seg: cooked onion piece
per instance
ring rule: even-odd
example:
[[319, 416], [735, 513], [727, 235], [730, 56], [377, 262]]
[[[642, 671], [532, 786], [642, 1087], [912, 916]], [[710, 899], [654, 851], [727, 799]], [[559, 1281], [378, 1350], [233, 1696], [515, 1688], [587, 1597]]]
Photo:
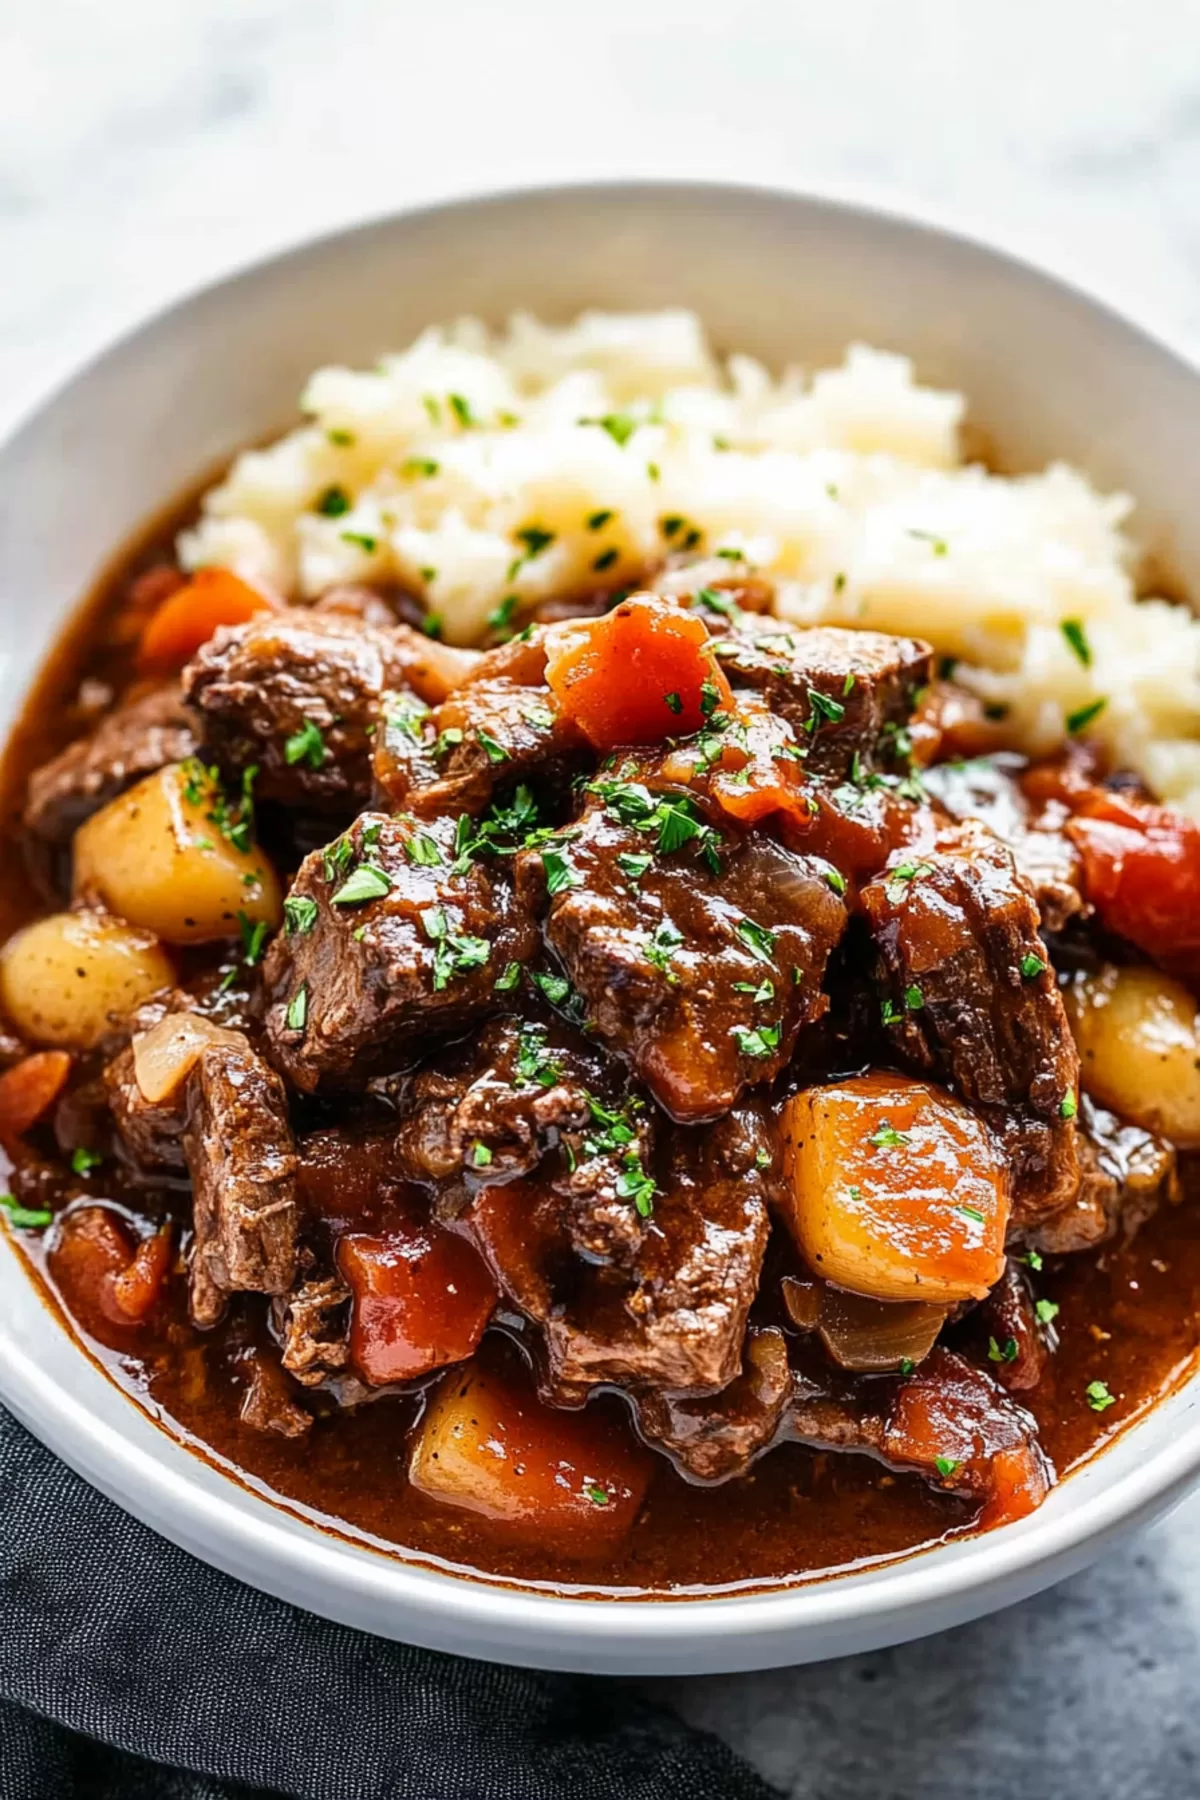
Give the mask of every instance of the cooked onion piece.
[[808, 1284], [785, 1276], [782, 1285], [784, 1302], [793, 1321], [803, 1329], [815, 1329], [832, 1359], [847, 1370], [877, 1373], [921, 1362], [932, 1347], [947, 1316], [948, 1307], [917, 1302], [887, 1302], [850, 1293], [823, 1283]]
[[201, 771], [198, 777], [190, 764], [171, 764], [143, 780], [87, 820], [74, 838], [74, 880], [76, 896], [98, 901], [134, 925], [145, 926], [165, 942], [179, 944], [237, 937], [243, 918], [251, 931], [260, 920], [273, 929], [281, 915], [280, 887], [274, 868], [255, 845], [243, 849], [213, 815], [220, 797]]
[[217, 1026], [211, 1020], [187, 1011], [168, 1015], [151, 1028], [134, 1036], [132, 1042], [135, 1081], [144, 1099], [152, 1105], [167, 1099], [178, 1090], [203, 1050], [214, 1044], [245, 1045], [247, 1041], [242, 1033]]
[[87, 1050], [148, 997], [173, 983], [173, 967], [153, 934], [93, 909], [53, 914], [19, 931], [0, 951], [0, 1007], [23, 1037], [37, 1044]]
[[851, 1292], [889, 1301], [914, 1300], [944, 1305], [985, 1295], [1002, 1273], [1009, 1204], [1005, 1172], [992, 1137], [983, 1123], [962, 1104], [931, 1084], [892, 1074], [872, 1074], [802, 1091], [786, 1104], [782, 1117], [789, 1225], [806, 1260], [816, 1273]]
[[1079, 1051], [1082, 1087], [1089, 1095], [1125, 1118], [1185, 1148], [1200, 1147], [1200, 1025], [1195, 998], [1183, 984], [1147, 966], [1119, 967], [1108, 965], [1097, 974], [1080, 976], [1063, 995]]

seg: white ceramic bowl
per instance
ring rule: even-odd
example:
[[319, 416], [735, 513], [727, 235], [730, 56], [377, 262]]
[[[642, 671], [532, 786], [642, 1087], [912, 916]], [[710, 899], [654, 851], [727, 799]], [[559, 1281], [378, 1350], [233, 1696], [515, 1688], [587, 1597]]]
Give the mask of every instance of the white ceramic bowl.
[[[1200, 594], [1200, 518], [1193, 487], [1200, 456], [1200, 374], [1185, 360], [1085, 295], [1004, 254], [934, 228], [847, 203], [733, 187], [625, 184], [494, 197], [393, 217], [315, 242], [234, 275], [141, 326], [67, 381], [0, 449], [0, 728], [7, 730], [35, 669], [99, 569], [146, 516], [234, 448], [289, 422], [305, 374], [324, 361], [366, 362], [406, 342], [427, 322], [468, 310], [499, 320], [517, 306], [562, 319], [586, 306], [635, 309], [682, 302], [703, 314], [718, 346], [746, 349], [770, 362], [834, 360], [853, 338], [912, 353], [926, 379], [964, 389], [999, 461], [1014, 468], [1063, 457], [1140, 497], [1137, 530], [1168, 572]], [[0, 1245], [0, 1397], [43, 1441], [125, 1508], [190, 1551], [252, 1584], [337, 1620], [426, 1646], [531, 1665], [628, 1674], [727, 1671], [823, 1658], [912, 1638], [1015, 1601], [1078, 1569], [1182, 1496], [1200, 1468], [1199, 1377], [1176, 1393], [1020, 1523], [893, 1564], [789, 1590], [700, 1601], [602, 1602], [557, 1597], [440, 1572], [322, 1532], [185, 1451], [92, 1365], [39, 1299], [9, 1242]]]

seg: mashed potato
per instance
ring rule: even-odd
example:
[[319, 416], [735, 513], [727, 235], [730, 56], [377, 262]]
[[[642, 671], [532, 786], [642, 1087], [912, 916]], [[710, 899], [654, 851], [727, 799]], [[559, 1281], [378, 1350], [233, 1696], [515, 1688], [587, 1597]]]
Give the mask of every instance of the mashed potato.
[[1200, 623], [1183, 607], [1136, 597], [1124, 524], [1132, 502], [1097, 493], [1082, 474], [1064, 465], [1012, 479], [961, 462], [962, 396], [919, 386], [907, 359], [854, 345], [839, 368], [775, 378], [745, 355], [717, 362], [694, 315], [673, 310], [651, 315], [586, 314], [564, 329], [518, 315], [500, 337], [473, 320], [431, 330], [369, 371], [323, 368], [310, 380], [301, 405], [310, 422], [265, 450], [244, 453], [205, 499], [200, 524], [179, 543], [184, 566], [220, 563], [290, 596], [315, 597], [337, 581], [395, 581], [422, 595], [451, 641], [470, 642], [493, 617], [553, 594], [633, 582], [668, 550], [736, 551], [776, 583], [778, 613], [798, 622], [837, 622], [921, 635], [958, 663], [958, 676], [1010, 717], [1015, 741], [1036, 754], [1053, 749], [1071, 725], [1103, 740], [1118, 764], [1139, 771], [1156, 793], [1200, 817]]

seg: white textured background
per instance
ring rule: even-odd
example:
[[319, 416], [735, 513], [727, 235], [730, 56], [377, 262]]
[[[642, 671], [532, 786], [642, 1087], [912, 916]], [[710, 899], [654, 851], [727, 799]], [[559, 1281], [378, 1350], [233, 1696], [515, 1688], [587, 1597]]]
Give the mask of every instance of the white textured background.
[[[623, 174], [694, 175], [862, 186], [937, 203], [974, 225], [1051, 251], [1171, 329], [1200, 341], [1200, 5], [1180, 0], [620, 0], [588, 8], [563, 0], [0, 0], [0, 418], [22, 406], [53, 373], [119, 323], [261, 249], [365, 212], [497, 184]], [[692, 1717], [720, 1730], [788, 1791], [817, 1800], [1010, 1800], [1014, 1796], [1171, 1800], [1200, 1792], [1200, 1503], [1193, 1502], [1140, 1545], [1040, 1600], [942, 1639], [816, 1669], [661, 1686]]]

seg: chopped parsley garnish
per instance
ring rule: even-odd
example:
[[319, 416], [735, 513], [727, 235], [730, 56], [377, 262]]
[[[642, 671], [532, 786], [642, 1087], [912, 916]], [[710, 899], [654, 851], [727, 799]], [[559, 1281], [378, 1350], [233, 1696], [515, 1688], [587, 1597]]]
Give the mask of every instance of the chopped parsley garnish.
[[664, 701], [669, 710], [677, 716], [683, 712], [683, 700], [679, 693], [675, 691], [664, 694]]
[[591, 564], [593, 571], [600, 573], [604, 572], [614, 565], [617, 561], [620, 553], [618, 548], [610, 547], [598, 555]]
[[502, 972], [496, 979], [494, 985], [495, 990], [505, 992], [515, 990], [519, 984], [521, 969], [520, 964], [515, 961], [510, 961]]
[[421, 618], [420, 627], [425, 635], [434, 640], [438, 640], [442, 637], [444, 622], [440, 613], [427, 613]]
[[422, 396], [422, 403], [432, 424], [437, 425], [441, 424], [442, 412], [441, 404], [434, 395], [428, 394]]
[[410, 457], [401, 466], [401, 473], [408, 477], [434, 477], [440, 473], [440, 465], [435, 459], [422, 457]]
[[424, 726], [430, 711], [429, 707], [415, 696], [401, 696], [393, 693], [386, 696], [386, 720], [389, 729], [399, 733], [418, 746], [424, 742]]
[[536, 729], [543, 730], [549, 730], [553, 728], [555, 721], [555, 715], [546, 707], [538, 705], [533, 705], [526, 708], [522, 714], [525, 721]]
[[771, 1168], [773, 1159], [770, 1151], [765, 1148], [759, 1148], [755, 1155], [755, 1168], [761, 1172]]
[[889, 1026], [900, 1022], [902, 1018], [902, 1012], [889, 997], [884, 999], [881, 1004], [881, 1021], [884, 1026]]
[[300, 986], [289, 1002], [286, 1010], [285, 1021], [288, 1029], [301, 1032], [305, 1030], [308, 1013], [308, 990], [306, 982]]
[[645, 953], [648, 963], [666, 975], [668, 982], [674, 983], [679, 979], [670, 968], [671, 959], [684, 940], [682, 935], [669, 919], [662, 919], [646, 942]]
[[502, 633], [507, 631], [520, 603], [519, 596], [512, 593], [503, 598], [487, 616], [487, 625], [494, 631]]
[[741, 918], [736, 927], [736, 934], [755, 959], [768, 963], [772, 961], [777, 941], [775, 933], [747, 918]]
[[477, 728], [476, 737], [491, 763], [496, 764], [509, 759], [509, 752], [492, 735], [482, 728]]
[[639, 1108], [641, 1103], [635, 1100], [620, 1108], [607, 1108], [590, 1093], [586, 1097], [592, 1124], [583, 1140], [583, 1150], [588, 1157], [596, 1157], [624, 1151], [635, 1142], [636, 1132], [629, 1116], [631, 1111]]
[[1067, 730], [1070, 735], [1078, 735], [1103, 712], [1107, 704], [1106, 698], [1102, 697], [1083, 706], [1068, 714], [1065, 721]]
[[922, 529], [910, 528], [907, 534], [911, 537], [929, 544], [935, 556], [942, 557], [948, 553], [948, 545], [946, 540], [935, 533]]
[[531, 525], [517, 530], [514, 534], [516, 539], [523, 547], [524, 554], [522, 560], [531, 560], [540, 554], [554, 543], [557, 534], [537, 525]]
[[374, 554], [378, 548], [378, 540], [376, 536], [368, 533], [343, 530], [339, 535], [342, 541], [359, 548], [368, 554]]
[[519, 1081], [535, 1083], [546, 1088], [553, 1086], [562, 1076], [562, 1066], [549, 1054], [546, 1044], [546, 1026], [536, 1023], [526, 1023], [521, 1026], [518, 1042], [518, 1053], [516, 1071]]
[[1040, 1272], [1043, 1267], [1043, 1256], [1036, 1250], [1031, 1249], [1027, 1253], [1024, 1259], [1028, 1266], [1036, 1272]]
[[903, 998], [905, 1011], [914, 1011], [921, 1010], [924, 1005], [923, 993], [920, 987], [914, 984], [905, 988]]
[[583, 876], [571, 863], [563, 851], [548, 847], [543, 849], [541, 858], [546, 880], [547, 894], [553, 897], [562, 891], [582, 886]]
[[331, 885], [340, 876], [345, 874], [354, 860], [355, 852], [353, 843], [348, 836], [344, 835], [323, 850], [323, 870], [326, 881]]
[[653, 1200], [657, 1190], [657, 1184], [644, 1168], [639, 1154], [635, 1151], [628, 1151], [623, 1158], [623, 1167], [615, 1182], [615, 1190], [619, 1198], [632, 1200], [639, 1217], [648, 1218], [653, 1214]]
[[1075, 1119], [1078, 1109], [1078, 1105], [1074, 1094], [1066, 1094], [1060, 1104], [1059, 1111], [1060, 1117], [1066, 1120]]
[[751, 995], [756, 1004], [767, 1003], [775, 998], [775, 989], [773, 981], [768, 977], [764, 977], [759, 983], [738, 981], [732, 984], [734, 991]]
[[404, 842], [406, 857], [413, 865], [430, 867], [443, 865], [445, 860], [438, 844], [429, 833], [419, 830]]
[[832, 868], [824, 871], [824, 878], [831, 890], [840, 896], [845, 894], [847, 890], [846, 878], [837, 870]]
[[469, 400], [461, 394], [455, 393], [449, 393], [446, 398], [450, 408], [458, 424], [464, 429], [477, 426], [479, 422], [472, 410]]
[[491, 1165], [493, 1161], [493, 1153], [491, 1149], [477, 1139], [472, 1145], [471, 1156], [472, 1167], [481, 1168]]
[[1019, 1346], [1016, 1339], [1010, 1336], [1001, 1347], [995, 1337], [990, 1337], [988, 1345], [988, 1360], [997, 1363], [1013, 1363], [1019, 1355]]
[[283, 907], [285, 930], [288, 936], [305, 935], [313, 929], [318, 917], [319, 909], [316, 902], [307, 897], [300, 896], [284, 899]]
[[938, 659], [937, 674], [940, 680], [949, 681], [953, 679], [959, 659], [953, 656], [943, 656]]
[[52, 1222], [52, 1212], [45, 1208], [26, 1208], [10, 1193], [0, 1194], [0, 1205], [6, 1212], [10, 1225], [22, 1229], [42, 1229]]
[[916, 1366], [914, 1360], [906, 1357], [901, 1360], [898, 1366], [898, 1372], [904, 1376], [910, 1376], [914, 1371]]
[[906, 897], [910, 882], [933, 873], [933, 865], [927, 862], [903, 862], [887, 872], [886, 885], [886, 896], [889, 902], [894, 905], [899, 904]]
[[86, 1175], [102, 1164], [103, 1158], [100, 1154], [80, 1145], [71, 1152], [70, 1165], [74, 1173], [81, 1176]]
[[1032, 980], [1044, 972], [1048, 966], [1044, 959], [1031, 952], [1023, 956], [1019, 965], [1020, 973], [1025, 980]]
[[578, 422], [583, 425], [596, 426], [606, 431], [616, 444], [623, 449], [638, 427], [638, 421], [628, 413], [611, 413], [599, 418], [585, 418]]
[[616, 857], [617, 866], [634, 884], [642, 878], [653, 863], [653, 857], [647, 853], [621, 853]]
[[753, 1029], [735, 1027], [733, 1033], [739, 1051], [742, 1055], [756, 1059], [767, 1059], [779, 1047], [782, 1031], [781, 1026], [764, 1026]]
[[607, 1490], [596, 1482], [586, 1484], [584, 1491], [585, 1495], [594, 1505], [603, 1506], [609, 1504], [610, 1496]]
[[1102, 1413], [1110, 1406], [1116, 1403], [1116, 1398], [1109, 1391], [1106, 1383], [1100, 1380], [1096, 1380], [1087, 1385], [1085, 1392], [1089, 1407], [1096, 1413]]
[[601, 529], [612, 519], [614, 515], [611, 509], [600, 509], [587, 516], [585, 523], [588, 530], [594, 532]]
[[698, 840], [701, 851], [712, 868], [716, 857], [719, 834], [700, 820], [693, 802], [684, 797], [675, 800], [662, 801], [655, 810], [658, 816], [658, 830], [657, 849], [664, 855], [675, 853], [694, 840]]
[[709, 586], [704, 586], [697, 591], [694, 597], [693, 606], [698, 605], [714, 613], [730, 618], [735, 618], [739, 610], [730, 596]]
[[953, 1476], [961, 1466], [961, 1460], [938, 1456], [935, 1460], [935, 1467], [939, 1476], [947, 1479]]
[[242, 945], [243, 962], [248, 966], [253, 967], [261, 960], [267, 933], [267, 921], [263, 918], [253, 923], [243, 909], [237, 909], [237, 918]]
[[541, 971], [530, 971], [530, 978], [551, 1005], [558, 1007], [565, 1007], [572, 997], [572, 991], [569, 981], [563, 976], [554, 973]]
[[455, 932], [450, 926], [443, 907], [435, 906], [421, 911], [420, 918], [426, 935], [435, 946], [433, 973], [434, 992], [443, 992], [451, 980], [486, 965], [490, 956], [490, 946], [485, 939]]
[[1082, 621], [1075, 619], [1066, 619], [1061, 622], [1061, 631], [1068, 645], [1081, 664], [1086, 667], [1092, 663], [1092, 653]]
[[720, 833], [714, 828], [704, 823], [696, 805], [688, 796], [665, 798], [654, 796], [642, 783], [602, 779], [590, 784], [590, 791], [599, 795], [609, 811], [627, 826], [640, 831], [657, 831], [657, 851], [665, 855], [674, 853], [693, 841], [711, 870], [719, 872]]
[[842, 720], [845, 714], [844, 704], [810, 687], [807, 694], [810, 710], [805, 727], [810, 733], [820, 729], [824, 723], [836, 723]]
[[711, 720], [719, 707], [720, 701], [720, 691], [712, 681], [707, 680], [702, 683], [700, 693], [700, 709], [703, 719]]
[[378, 865], [365, 862], [354, 869], [346, 880], [330, 898], [332, 905], [352, 905], [384, 897], [391, 889], [393, 884], [389, 875]]
[[305, 764], [313, 770], [320, 770], [329, 756], [321, 731], [311, 719], [304, 718], [301, 728], [287, 738], [285, 745], [285, 761], [290, 766]]
[[661, 471], [659, 465], [653, 462], [648, 462], [646, 466], [648, 479], [653, 482], [658, 482], [661, 478]]
[[909, 1135], [894, 1128], [885, 1119], [874, 1133], [868, 1137], [867, 1142], [874, 1147], [881, 1148], [903, 1147], [911, 1141]]
[[356, 441], [355, 434], [348, 430], [337, 428], [327, 430], [326, 436], [329, 443], [337, 447], [352, 447]]
[[433, 747], [433, 755], [436, 760], [440, 761], [448, 754], [451, 749], [461, 744], [464, 736], [463, 730], [458, 727], [447, 727], [440, 732]]
[[337, 485], [332, 485], [324, 491], [317, 501], [315, 510], [326, 517], [338, 517], [351, 510], [351, 502], [344, 489]]
[[965, 1204], [956, 1205], [954, 1210], [976, 1222], [981, 1224], [985, 1223], [985, 1215], [977, 1209]]
[[1059, 1304], [1041, 1297], [1035, 1304], [1035, 1314], [1039, 1323], [1046, 1325], [1050, 1324], [1058, 1316], [1060, 1309]]

